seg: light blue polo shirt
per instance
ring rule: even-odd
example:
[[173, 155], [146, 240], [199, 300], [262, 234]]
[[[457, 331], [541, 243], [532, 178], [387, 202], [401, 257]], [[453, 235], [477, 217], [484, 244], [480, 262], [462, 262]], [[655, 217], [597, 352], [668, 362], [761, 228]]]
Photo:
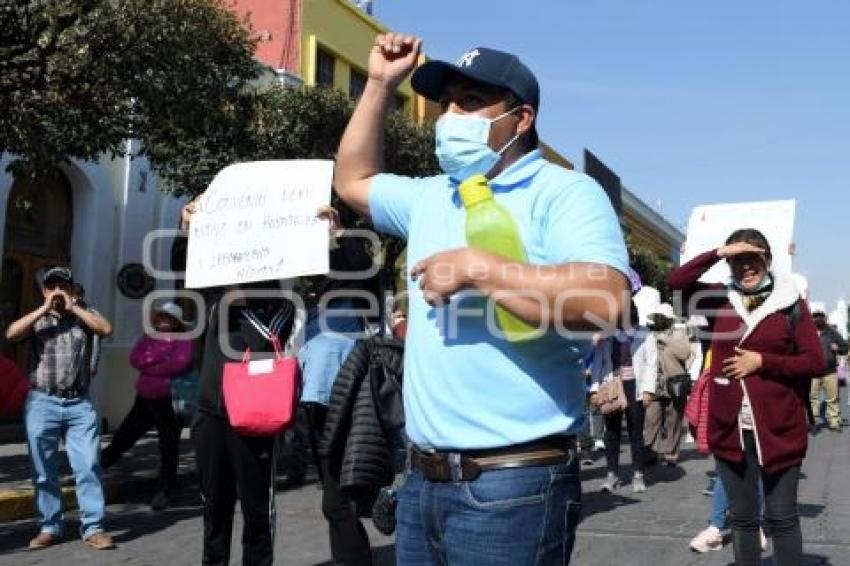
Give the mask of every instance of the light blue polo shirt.
[[[443, 307], [435, 308], [426, 303], [417, 284], [408, 277], [409, 307], [403, 388], [407, 435], [419, 447], [443, 449], [484, 449], [523, 443], [557, 433], [576, 434], [584, 423], [585, 386], [582, 370], [589, 343], [568, 339], [551, 332], [535, 341], [512, 343], [489, 332], [484, 314], [485, 299], [470, 290], [462, 292]], [[627, 274], [627, 253], [619, 222], [607, 195], [591, 177], [551, 164], [533, 150], [490, 182], [497, 201], [510, 210], [520, 230], [529, 263], [550, 265], [580, 262], [604, 264]], [[406, 239], [408, 268], [435, 253], [467, 246], [464, 233], [465, 211], [459, 199], [456, 184], [444, 175], [418, 179], [382, 173], [373, 179], [369, 194], [370, 214], [377, 229]]]

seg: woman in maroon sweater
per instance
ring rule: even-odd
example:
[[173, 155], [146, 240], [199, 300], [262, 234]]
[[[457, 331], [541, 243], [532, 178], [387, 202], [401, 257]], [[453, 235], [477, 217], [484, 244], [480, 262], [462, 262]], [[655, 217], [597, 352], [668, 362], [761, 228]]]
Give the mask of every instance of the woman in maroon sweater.
[[[757, 501], [758, 481], [760, 476], [765, 490], [765, 519], [774, 543], [774, 557], [778, 565], [799, 565], [802, 553], [802, 539], [796, 507], [800, 467], [806, 452], [808, 430], [803, 399], [811, 378], [824, 372], [825, 363], [817, 332], [807, 306], [790, 276], [771, 274], [771, 254], [769, 244], [761, 232], [751, 229], [734, 231], [723, 247], [700, 255], [671, 273], [668, 279], [671, 288], [682, 293], [683, 304], [690, 313], [707, 315], [711, 324], [711, 361], [709, 388], [708, 443], [719, 464], [720, 474], [730, 501], [735, 556], [737, 565], [760, 565], [759, 512]], [[732, 272], [732, 282], [728, 285], [699, 283], [698, 279], [722, 258], [726, 260]]]
[[0, 354], [0, 415], [8, 415], [19, 413], [22, 409], [31, 387], [30, 383], [21, 370], [10, 360]]

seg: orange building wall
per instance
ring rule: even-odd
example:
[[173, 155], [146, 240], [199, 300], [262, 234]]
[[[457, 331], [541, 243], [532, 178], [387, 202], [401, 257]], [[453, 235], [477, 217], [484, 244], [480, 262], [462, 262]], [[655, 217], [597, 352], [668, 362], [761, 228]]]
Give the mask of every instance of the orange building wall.
[[230, 0], [227, 5], [240, 19], [249, 18], [254, 36], [259, 39], [255, 54], [257, 59], [277, 70], [285, 70], [295, 74], [300, 74], [301, 16], [301, 0]]

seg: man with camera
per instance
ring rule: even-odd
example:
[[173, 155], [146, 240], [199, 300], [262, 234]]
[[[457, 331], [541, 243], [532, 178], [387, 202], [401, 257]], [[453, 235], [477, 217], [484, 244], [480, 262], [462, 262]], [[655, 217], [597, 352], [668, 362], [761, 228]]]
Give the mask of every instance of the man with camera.
[[100, 550], [114, 547], [113, 541], [103, 528], [105, 505], [99, 461], [100, 446], [99, 419], [88, 393], [92, 370], [91, 360], [96, 336], [109, 336], [112, 331], [111, 324], [93, 309], [81, 307], [74, 293], [74, 283], [71, 271], [63, 267], [55, 267], [46, 271], [42, 279], [43, 305], [12, 323], [6, 331], [6, 338], [11, 341], [30, 340], [32, 347], [28, 375], [32, 388], [25, 404], [25, 421], [35, 485], [40, 531], [30, 542], [29, 549], [42, 549], [59, 542], [62, 534], [63, 510], [58, 462], [59, 440], [63, 440], [75, 478], [77, 499], [80, 511], [81, 535], [87, 546]]

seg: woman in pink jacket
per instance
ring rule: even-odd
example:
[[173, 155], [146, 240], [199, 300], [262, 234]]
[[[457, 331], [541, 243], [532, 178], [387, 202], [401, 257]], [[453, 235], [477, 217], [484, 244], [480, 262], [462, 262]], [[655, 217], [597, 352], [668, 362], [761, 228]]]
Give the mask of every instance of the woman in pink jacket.
[[179, 441], [182, 424], [173, 411], [171, 396], [171, 378], [187, 369], [191, 362], [192, 349], [190, 341], [171, 338], [167, 334], [182, 331], [184, 326], [182, 309], [174, 303], [165, 303], [153, 313], [153, 327], [166, 337], [156, 338], [146, 335], [141, 337], [132, 350], [130, 357], [130, 364], [140, 372], [136, 386], [137, 394], [132, 408], [115, 433], [109, 446], [102, 451], [101, 462], [103, 469], [110, 467], [154, 425], [157, 430], [161, 458], [160, 473], [160, 488], [150, 504], [156, 511], [168, 506], [173, 495], [177, 473]]

